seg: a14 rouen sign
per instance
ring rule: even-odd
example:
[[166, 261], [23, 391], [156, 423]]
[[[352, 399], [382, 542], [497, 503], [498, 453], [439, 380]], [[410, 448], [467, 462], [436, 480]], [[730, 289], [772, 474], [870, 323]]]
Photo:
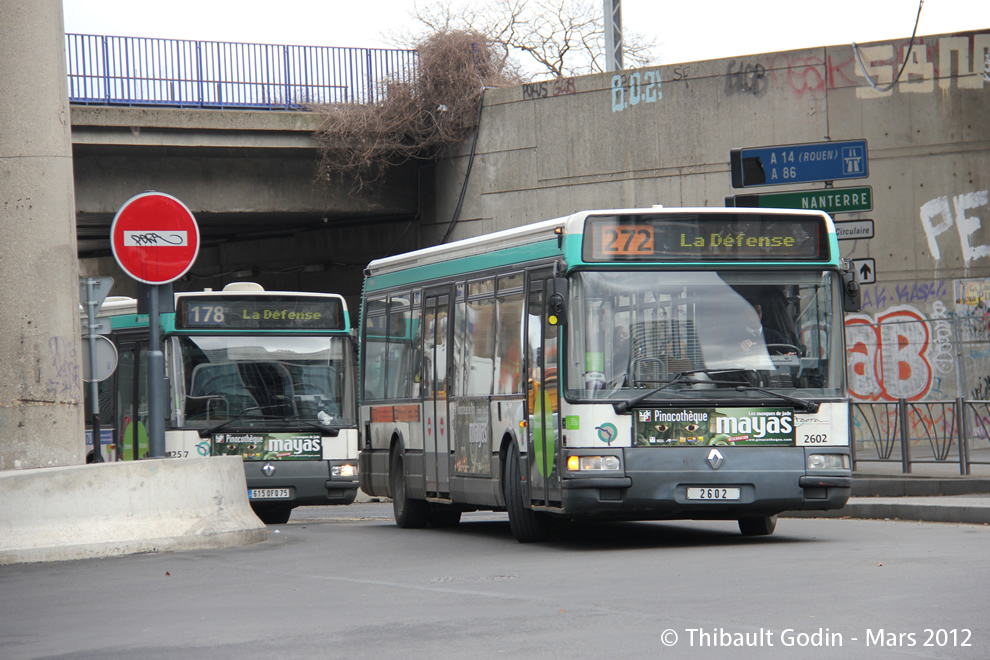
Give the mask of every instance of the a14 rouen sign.
[[790, 184], [863, 178], [868, 177], [868, 153], [867, 140], [834, 141], [750, 148], [732, 149], [730, 153], [731, 184], [733, 188]]

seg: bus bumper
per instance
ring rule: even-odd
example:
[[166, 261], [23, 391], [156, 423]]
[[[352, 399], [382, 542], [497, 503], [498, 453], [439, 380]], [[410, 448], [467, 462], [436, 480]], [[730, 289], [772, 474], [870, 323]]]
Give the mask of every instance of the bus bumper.
[[[833, 470], [810, 474], [805, 465], [809, 449], [765, 447], [718, 447], [724, 459], [716, 470], [706, 459], [712, 447], [672, 448], [628, 448], [623, 451], [624, 475], [565, 478], [561, 484], [561, 502], [564, 515], [578, 517], [604, 517], [634, 520], [667, 519], [735, 519], [742, 516], [769, 515], [791, 510], [826, 510], [843, 508], [851, 495], [852, 475], [850, 470]], [[688, 488], [715, 488], [738, 489], [738, 500], [697, 500], [688, 498]], [[829, 448], [829, 452], [848, 455], [848, 448]]]
[[[335, 477], [331, 475], [332, 467], [344, 461], [320, 461], [244, 461], [244, 467], [249, 495], [260, 489], [268, 494], [285, 488], [288, 492], [288, 497], [250, 498], [251, 505], [257, 507], [275, 507], [290, 506], [351, 504], [357, 495], [358, 483], [357, 477]], [[266, 470], [265, 466], [271, 466], [273, 470]], [[345, 461], [352, 464], [356, 464], [356, 461]]]

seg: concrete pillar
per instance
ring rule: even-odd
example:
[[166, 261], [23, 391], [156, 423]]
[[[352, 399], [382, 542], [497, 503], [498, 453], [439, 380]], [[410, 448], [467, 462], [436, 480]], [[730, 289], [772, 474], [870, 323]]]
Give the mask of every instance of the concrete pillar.
[[0, 427], [0, 470], [83, 464], [84, 457], [84, 415], [80, 329], [78, 313], [78, 269], [74, 214], [73, 173], [61, 0], [25, 2], [0, 2], [0, 182]]

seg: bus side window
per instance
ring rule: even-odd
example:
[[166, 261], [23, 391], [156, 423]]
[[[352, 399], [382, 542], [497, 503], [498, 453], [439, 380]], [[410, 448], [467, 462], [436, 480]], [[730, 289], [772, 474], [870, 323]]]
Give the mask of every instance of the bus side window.
[[517, 394], [523, 393], [522, 360], [523, 312], [523, 292], [498, 297], [496, 305], [496, 335], [497, 339], [495, 373], [496, 371], [495, 390], [496, 395]]
[[362, 352], [364, 399], [374, 400], [383, 398], [385, 393], [386, 362], [386, 304], [384, 298], [368, 301], [365, 312], [365, 319], [363, 333]]

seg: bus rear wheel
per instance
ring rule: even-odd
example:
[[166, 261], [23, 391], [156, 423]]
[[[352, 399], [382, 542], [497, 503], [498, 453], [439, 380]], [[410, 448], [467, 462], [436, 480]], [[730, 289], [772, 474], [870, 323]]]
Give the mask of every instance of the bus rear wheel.
[[758, 516], [742, 518], [738, 520], [739, 529], [742, 534], [746, 536], [759, 536], [770, 535], [774, 532], [778, 516], [773, 514], [772, 516]]
[[396, 451], [392, 457], [389, 475], [392, 495], [394, 520], [399, 528], [423, 528], [430, 522], [430, 511], [429, 504], [424, 500], [410, 499], [407, 494], [404, 469], [404, 458], [400, 451]]
[[519, 464], [519, 454], [514, 442], [510, 447], [506, 460], [503, 482], [504, 495], [509, 518], [510, 529], [514, 537], [521, 543], [538, 542], [546, 540], [550, 535], [551, 522], [545, 514], [532, 510], [526, 506], [523, 494], [523, 488]]

